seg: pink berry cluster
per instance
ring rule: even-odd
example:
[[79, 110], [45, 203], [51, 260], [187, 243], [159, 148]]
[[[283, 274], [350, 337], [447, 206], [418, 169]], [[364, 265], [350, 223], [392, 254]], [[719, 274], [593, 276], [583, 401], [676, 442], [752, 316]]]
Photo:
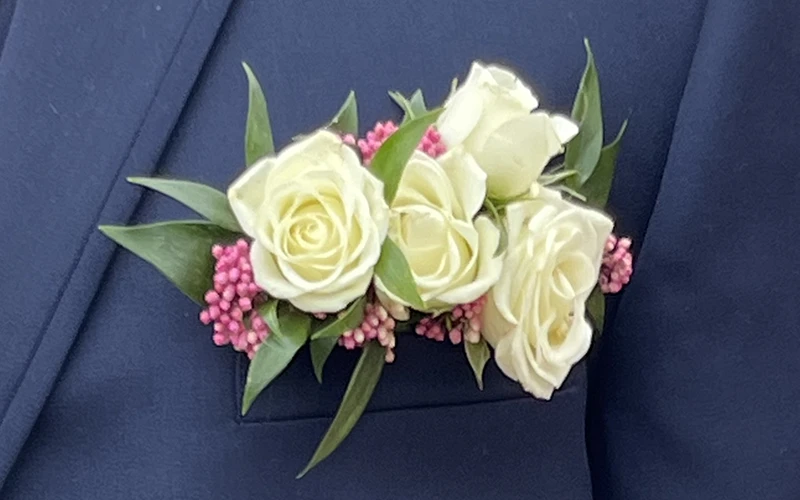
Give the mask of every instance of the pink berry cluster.
[[618, 293], [625, 285], [629, 283], [633, 270], [633, 257], [630, 249], [632, 241], [628, 237], [618, 238], [612, 234], [606, 241], [599, 279], [599, 284], [603, 293], [608, 294]]
[[[372, 159], [377, 151], [386, 139], [398, 130], [398, 126], [392, 121], [377, 122], [373, 129], [367, 133], [365, 138], [356, 140], [351, 136], [345, 136], [345, 142], [351, 144], [355, 142], [362, 154], [365, 165], [369, 165]], [[440, 135], [434, 126], [430, 126], [421, 140], [417, 148], [432, 157], [438, 157], [446, 151], [446, 147]]]
[[204, 296], [208, 307], [200, 313], [200, 321], [207, 325], [213, 323], [213, 340], [216, 345], [221, 346], [230, 344], [235, 350], [246, 353], [251, 360], [270, 332], [268, 326], [255, 309], [262, 290], [254, 281], [250, 258], [250, 246], [246, 240], [240, 239], [235, 244], [227, 246], [217, 245], [212, 246], [212, 254], [216, 260], [213, 280], [214, 286]]
[[386, 309], [379, 303], [371, 303], [366, 305], [364, 318], [360, 326], [354, 329], [345, 331], [340, 337], [338, 343], [342, 346], [349, 350], [362, 347], [365, 342], [372, 340], [377, 340], [380, 344], [386, 348], [385, 361], [391, 364], [395, 359], [395, 354], [394, 349], [396, 345], [395, 330], [396, 322], [388, 313]]
[[437, 316], [428, 316], [422, 319], [415, 328], [416, 334], [440, 342], [448, 338], [452, 344], [459, 344], [464, 340], [471, 343], [479, 343], [482, 324], [482, 313], [487, 299], [485, 295], [468, 304], [457, 305], [450, 312]]

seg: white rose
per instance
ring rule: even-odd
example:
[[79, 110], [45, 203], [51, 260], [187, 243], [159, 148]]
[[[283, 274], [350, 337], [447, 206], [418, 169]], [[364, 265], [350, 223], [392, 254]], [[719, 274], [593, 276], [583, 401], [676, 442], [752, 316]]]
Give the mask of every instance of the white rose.
[[367, 291], [388, 227], [388, 208], [383, 198], [383, 184], [362, 167], [356, 153], [336, 135], [327, 131], [319, 131], [283, 149], [276, 157], [264, 157], [247, 170], [229, 187], [228, 194], [230, 204], [243, 230], [254, 239], [251, 250], [252, 266], [256, 283], [274, 297], [288, 300], [299, 309], [309, 312], [337, 312]]
[[524, 389], [538, 398], [549, 399], [553, 391], [561, 386], [572, 366], [587, 353], [592, 337], [592, 329], [585, 315], [585, 302], [597, 282], [605, 242], [612, 229], [612, 221], [602, 213], [567, 202], [556, 192], [543, 188], [535, 200], [513, 203], [506, 208], [509, 242], [500, 279], [490, 292], [483, 318], [483, 335], [494, 348], [496, 363], [507, 376], [521, 383]]
[[489, 196], [496, 198], [510, 198], [526, 192], [553, 157], [563, 152], [563, 146], [578, 134], [578, 126], [565, 116], [543, 112], [530, 113], [538, 106], [538, 101], [529, 88], [513, 73], [506, 69], [495, 66], [486, 67], [475, 61], [466, 80], [444, 104], [445, 110], [438, 119], [437, 127], [445, 144], [450, 148], [460, 145], [473, 156], [479, 165], [488, 174], [487, 187]]
[[[469, 155], [460, 150], [451, 150], [436, 160], [418, 151], [413, 154], [405, 168], [394, 200], [390, 208], [389, 236], [402, 251], [408, 262], [420, 295], [429, 310], [448, 308], [454, 305], [472, 302], [488, 291], [501, 274], [502, 257], [494, 257], [500, 238], [499, 229], [486, 217], [475, 217], [485, 198], [485, 175]], [[388, 291], [380, 279], [376, 277], [376, 287], [380, 298], [397, 314], [395, 304], [410, 305]]]

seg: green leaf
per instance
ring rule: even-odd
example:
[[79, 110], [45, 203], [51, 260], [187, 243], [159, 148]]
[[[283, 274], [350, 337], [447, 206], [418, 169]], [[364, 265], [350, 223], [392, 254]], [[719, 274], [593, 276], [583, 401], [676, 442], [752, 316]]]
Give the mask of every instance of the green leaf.
[[422, 115], [427, 112], [427, 108], [425, 102], [421, 89], [418, 89], [412, 94], [410, 99], [408, 99], [399, 92], [390, 90], [389, 95], [398, 105], [404, 111], [404, 118], [403, 123], [406, 123], [407, 121]]
[[582, 194], [576, 190], [566, 185], [559, 185], [554, 187], [555, 190], [560, 191], [566, 194], [571, 197], [579, 200], [586, 203], [586, 197]]
[[424, 114], [428, 111], [425, 101], [423, 93], [421, 89], [417, 89], [412, 94], [409, 100], [410, 104], [410, 108], [412, 112], [414, 117], [420, 116]]
[[329, 127], [341, 134], [347, 134], [358, 135], [358, 115], [357, 102], [355, 92], [351, 90], [343, 104], [337, 113], [331, 121]]
[[597, 70], [588, 40], [584, 39], [587, 55], [587, 62], [574, 103], [572, 113], [573, 120], [579, 123], [579, 134], [566, 145], [565, 164], [567, 169], [578, 171], [579, 175], [570, 179], [570, 187], [575, 188], [582, 186], [591, 175], [595, 168], [599, 159], [603, 142], [603, 128], [599, 82]]
[[397, 297], [409, 304], [415, 309], [424, 311], [425, 305], [417, 290], [416, 284], [408, 263], [402, 251], [388, 236], [382, 246], [380, 257], [375, 267], [375, 274], [381, 281], [384, 286]]
[[146, 187], [168, 196], [185, 205], [210, 221], [226, 229], [237, 232], [242, 231], [231, 209], [225, 194], [209, 186], [194, 182], [156, 178], [136, 177], [128, 177], [128, 182]]
[[154, 266], [186, 295], [200, 305], [204, 303], [204, 294], [211, 287], [215, 261], [211, 253], [211, 247], [217, 243], [233, 241], [238, 235], [215, 224], [204, 221], [169, 221], [160, 223], [131, 226], [100, 225], [98, 229], [111, 239]]
[[481, 337], [480, 341], [477, 343], [473, 343], [463, 340], [466, 355], [475, 376], [478, 387], [482, 391], [484, 387], [482, 378], [484, 369], [491, 356], [488, 346], [484, 338]]
[[242, 416], [247, 413], [255, 399], [288, 365], [308, 339], [311, 321], [309, 316], [297, 310], [288, 303], [278, 301], [273, 299], [259, 307], [258, 311], [270, 327], [271, 332], [259, 349], [249, 366], [242, 404]]
[[382, 144], [371, 161], [371, 172], [384, 183], [384, 196], [389, 206], [394, 199], [406, 164], [428, 128], [437, 118], [442, 111], [440, 108], [408, 121], [404, 124]]
[[315, 376], [319, 383], [322, 383], [322, 378], [324, 366], [331, 353], [338, 342], [338, 337], [323, 337], [316, 339], [310, 341], [310, 353]]
[[586, 306], [587, 312], [588, 312], [594, 326], [595, 332], [598, 336], [602, 333], [604, 325], [605, 309], [605, 297], [600, 288], [596, 287], [591, 293], [587, 301]]
[[602, 149], [598, 164], [592, 175], [582, 187], [582, 192], [585, 194], [587, 203], [603, 209], [606, 205], [611, 187], [616, 165], [616, 162], [621, 145], [621, 141], [627, 126], [627, 119], [622, 125], [616, 137], [613, 142]]
[[574, 170], [562, 170], [556, 173], [548, 174], [544, 174], [540, 176], [537, 182], [543, 186], [548, 186], [577, 175], [579, 173]]
[[312, 334], [312, 339], [316, 339], [328, 337], [338, 338], [344, 331], [356, 328], [362, 323], [364, 316], [364, 311], [367, 300], [365, 296], [362, 296], [345, 309], [340, 317], [337, 315], [325, 321], [320, 328]]
[[332, 453], [347, 436], [353, 428], [363, 413], [369, 401], [380, 378], [385, 361], [385, 349], [378, 342], [372, 341], [364, 345], [362, 354], [354, 370], [343, 398], [335, 416], [329, 428], [306, 467], [296, 477], [300, 478]]
[[500, 214], [498, 209], [493, 201], [487, 198], [484, 202], [484, 206], [488, 211], [494, 223], [500, 232], [500, 238], [497, 247], [493, 256], [496, 257], [503, 253], [507, 249], [508, 243], [508, 232], [502, 216]]
[[245, 139], [245, 152], [246, 166], [250, 166], [260, 158], [274, 153], [274, 143], [266, 99], [257, 78], [249, 66], [243, 62], [242, 64], [248, 78], [249, 92], [249, 101]]

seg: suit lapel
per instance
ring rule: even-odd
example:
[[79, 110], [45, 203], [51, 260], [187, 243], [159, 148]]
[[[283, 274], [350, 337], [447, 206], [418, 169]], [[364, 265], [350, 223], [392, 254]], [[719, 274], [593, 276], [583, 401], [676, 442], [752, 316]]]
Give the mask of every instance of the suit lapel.
[[13, 286], [14, 307], [5, 307], [2, 327], [4, 344], [0, 352], [0, 486], [8, 473], [54, 383], [115, 247], [96, 230], [97, 221], [126, 221], [132, 214], [141, 191], [125, 186], [125, 176], [153, 171], [232, 0], [193, 0], [153, 2], [117, 2], [90, 0], [60, 4], [45, 0], [18, 0], [0, 58], [0, 179], [0, 225], [3, 229], [3, 260], [0, 272], [2, 283]]

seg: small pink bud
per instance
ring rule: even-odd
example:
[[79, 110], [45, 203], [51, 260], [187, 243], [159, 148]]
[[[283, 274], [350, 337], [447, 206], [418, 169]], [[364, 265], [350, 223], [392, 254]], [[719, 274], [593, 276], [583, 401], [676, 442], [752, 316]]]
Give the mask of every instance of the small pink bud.
[[209, 304], [214, 304], [219, 301], [220, 297], [218, 293], [213, 290], [211, 290], [205, 293], [205, 301]]
[[200, 314], [200, 320], [204, 325], [208, 325], [210, 324], [212, 320], [208, 311], [209, 310], [203, 310]]

